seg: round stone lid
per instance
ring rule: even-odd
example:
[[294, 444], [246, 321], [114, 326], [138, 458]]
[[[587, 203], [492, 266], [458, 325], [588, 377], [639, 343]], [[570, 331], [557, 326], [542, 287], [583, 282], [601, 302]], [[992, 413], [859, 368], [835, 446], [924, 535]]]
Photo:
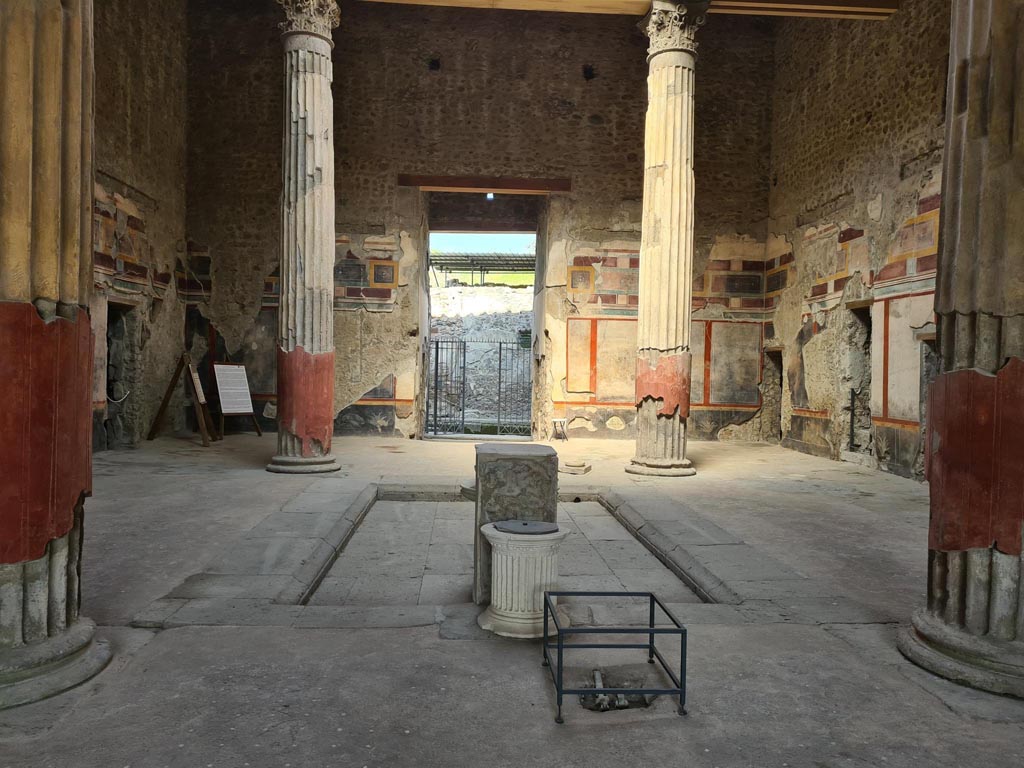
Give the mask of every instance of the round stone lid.
[[559, 532], [558, 524], [537, 521], [517, 520], [507, 520], [498, 522], [494, 524], [495, 529], [501, 532], [524, 535], [536, 535], [549, 534]]

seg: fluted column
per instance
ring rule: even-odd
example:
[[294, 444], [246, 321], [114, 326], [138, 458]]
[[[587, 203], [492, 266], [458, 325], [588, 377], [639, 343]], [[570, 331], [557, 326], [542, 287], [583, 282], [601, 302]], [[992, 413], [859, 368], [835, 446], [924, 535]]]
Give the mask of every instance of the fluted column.
[[1024, 697], [1024, 561], [1022, 557], [1024, 508], [1024, 166], [1024, 0], [955, 0], [952, 13], [950, 66], [947, 103], [942, 238], [936, 300], [943, 370], [929, 391], [926, 455], [930, 492], [929, 570], [926, 608], [914, 615], [911, 628], [900, 635], [900, 649], [913, 661], [943, 676], [991, 691]]
[[335, 0], [278, 0], [287, 17], [282, 25], [285, 56], [284, 89], [282, 236], [280, 273], [281, 287], [277, 368], [278, 449], [267, 469], [274, 472], [295, 473], [329, 472], [340, 468], [330, 452], [334, 415], [333, 273], [335, 241], [335, 209], [331, 31], [339, 25], [340, 13]]
[[4, 404], [0, 419], [0, 709], [36, 700], [70, 688], [101, 670], [111, 656], [106, 644], [93, 640], [95, 625], [79, 615], [83, 503], [91, 491], [91, 404], [92, 338], [88, 309], [92, 283], [93, 97], [92, 0], [4, 0], [0, 5], [0, 402]]
[[501, 636], [523, 638], [536, 638], [544, 635], [544, 592], [558, 589], [558, 549], [570, 531], [562, 530], [544, 534], [526, 535], [506, 532], [497, 529], [494, 523], [488, 523], [479, 529], [491, 547], [491, 566], [490, 605], [477, 618], [478, 625]]
[[645, 23], [649, 44], [648, 102], [645, 135], [645, 163], [638, 319], [638, 350], [636, 374], [637, 429], [636, 454], [626, 471], [638, 474], [681, 476], [696, 474], [686, 455], [686, 420], [689, 414], [690, 386], [690, 325], [692, 289], [694, 180], [693, 165], [695, 33], [704, 22], [707, 4], [656, 0]]

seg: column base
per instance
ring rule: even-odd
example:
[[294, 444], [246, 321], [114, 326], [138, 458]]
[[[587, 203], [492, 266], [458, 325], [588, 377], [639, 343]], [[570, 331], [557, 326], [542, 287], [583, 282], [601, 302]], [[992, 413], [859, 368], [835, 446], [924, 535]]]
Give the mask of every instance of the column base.
[[[526, 617], [522, 614], [506, 612], [495, 608], [490, 604], [477, 618], [477, 623], [482, 629], [504, 637], [519, 639], [535, 639], [544, 637], [543, 613], [538, 617]], [[566, 628], [571, 626], [571, 620], [564, 606], [556, 605], [557, 618], [560, 626]], [[550, 637], [554, 635], [555, 631], [553, 623], [549, 620], [548, 632]]]
[[33, 643], [6, 650], [0, 656], [0, 710], [30, 703], [51, 697], [84, 683], [102, 670], [111, 659], [111, 651], [106, 641], [94, 640], [95, 624], [89, 619], [79, 619], [71, 627], [57, 635], [37, 643]]
[[340, 470], [340, 466], [333, 455], [328, 454], [327, 456], [309, 457], [303, 457], [275, 455], [265, 469], [273, 473], [296, 474], [326, 473]]
[[961, 684], [993, 693], [1024, 698], [1024, 644], [1019, 641], [1006, 641], [984, 636], [975, 636], [947, 624], [923, 609], [914, 614], [911, 627], [900, 630], [897, 640], [899, 650], [909, 660], [935, 674]]
[[491, 605], [477, 617], [477, 624], [483, 629], [503, 637], [522, 639], [535, 639], [543, 636], [543, 617], [527, 616], [497, 610]]
[[683, 477], [696, 475], [696, 470], [689, 459], [677, 460], [666, 460], [633, 458], [630, 464], [625, 467], [626, 472], [632, 474], [652, 476]]

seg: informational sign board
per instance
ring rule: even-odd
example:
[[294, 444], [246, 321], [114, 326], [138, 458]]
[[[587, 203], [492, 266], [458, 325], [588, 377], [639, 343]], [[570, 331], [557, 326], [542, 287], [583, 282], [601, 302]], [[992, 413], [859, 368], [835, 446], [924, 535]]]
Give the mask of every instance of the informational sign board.
[[225, 415], [253, 415], [254, 411], [246, 371], [244, 365], [215, 363], [214, 369], [219, 395], [221, 413]]

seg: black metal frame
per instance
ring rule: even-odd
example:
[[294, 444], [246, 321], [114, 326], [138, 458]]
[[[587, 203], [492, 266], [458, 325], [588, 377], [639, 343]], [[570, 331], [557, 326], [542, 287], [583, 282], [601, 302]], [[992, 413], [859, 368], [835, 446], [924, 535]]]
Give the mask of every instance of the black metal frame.
[[432, 435], [467, 434], [466, 410], [467, 388], [467, 346], [471, 344], [492, 347], [497, 354], [497, 375], [494, 407], [492, 413], [494, 421], [488, 421], [483, 424], [475, 423], [478, 429], [484, 425], [493, 427], [495, 434], [529, 436], [532, 432], [532, 352], [529, 347], [523, 348], [518, 341], [450, 338], [439, 337], [430, 340], [428, 365], [427, 432]]
[[[606, 591], [544, 591], [544, 603], [543, 666], [548, 667], [556, 690], [557, 704], [556, 723], [563, 724], [562, 707], [564, 695], [614, 694], [633, 695], [670, 695], [678, 697], [678, 715], [686, 715], [686, 678], [687, 630], [657, 596], [650, 592]], [[567, 649], [616, 649], [647, 650], [649, 663], [653, 664], [656, 659], [675, 687], [671, 688], [592, 688], [572, 689], [563, 687], [563, 653]], [[647, 627], [563, 627], [559, 624], [553, 597], [616, 597], [647, 598], [649, 602], [649, 621]], [[607, 634], [636, 635], [648, 635], [647, 643], [565, 643], [565, 637], [570, 634], [593, 635]], [[655, 646], [656, 635], [678, 635], [680, 639], [680, 664], [678, 677], [662, 654]], [[660, 608], [674, 626], [670, 627], [655, 626], [656, 607]], [[555, 627], [557, 638], [555, 644], [549, 641], [549, 615]], [[551, 649], [557, 652], [557, 668], [552, 664]]]

